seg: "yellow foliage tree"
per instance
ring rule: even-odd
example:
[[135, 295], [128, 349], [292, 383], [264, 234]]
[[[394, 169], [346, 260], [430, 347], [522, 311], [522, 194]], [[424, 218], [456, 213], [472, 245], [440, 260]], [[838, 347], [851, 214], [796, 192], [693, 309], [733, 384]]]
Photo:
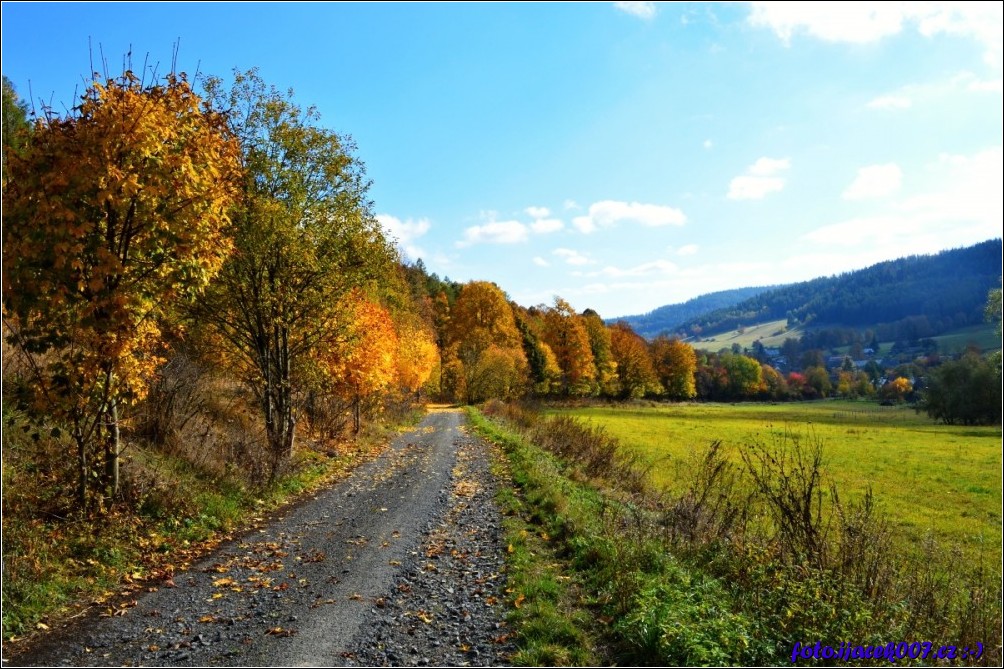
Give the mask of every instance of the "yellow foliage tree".
[[405, 323], [399, 325], [397, 329], [397, 335], [399, 346], [397, 353], [398, 366], [397, 370], [398, 380], [402, 388], [417, 395], [423, 386], [429, 379], [439, 361], [439, 353], [434, 336], [429, 330], [414, 323]]
[[72, 115], [62, 118], [50, 114], [36, 122], [28, 144], [9, 157], [4, 191], [3, 296], [15, 341], [31, 353], [44, 353], [37, 368], [36, 399], [68, 425], [77, 446], [80, 504], [86, 505], [93, 442], [101, 442], [105, 463], [104, 490], [114, 496], [118, 486], [118, 407], [142, 396], [160, 360], [156, 353], [161, 341], [159, 322], [170, 302], [203, 288], [220, 267], [231, 248], [226, 230], [240, 172], [239, 151], [221, 116], [203, 107], [183, 75], [170, 75], [163, 84], [145, 85], [128, 71], [121, 78], [91, 85]]
[[399, 341], [389, 312], [379, 304], [368, 299], [359, 291], [354, 291], [340, 301], [338, 311], [341, 323], [342, 338], [323, 348], [323, 363], [334, 391], [349, 402], [352, 409], [354, 434], [360, 431], [362, 405], [391, 385], [397, 379]]
[[562, 372], [562, 385], [564, 392], [570, 395], [582, 396], [594, 394], [597, 389], [597, 371], [587, 331], [582, 317], [577, 314], [568, 302], [559, 297], [555, 297], [553, 308], [544, 310], [544, 338], [554, 354]]
[[[495, 285], [487, 282], [473, 281], [464, 285], [451, 312], [447, 330], [444, 375], [448, 377], [456, 399], [463, 399], [469, 402], [481, 401], [490, 397], [514, 394], [524, 387], [528, 366], [512, 308], [502, 291]], [[462, 382], [456, 377], [458, 373], [462, 376]], [[462, 388], [463, 394], [457, 394]]]

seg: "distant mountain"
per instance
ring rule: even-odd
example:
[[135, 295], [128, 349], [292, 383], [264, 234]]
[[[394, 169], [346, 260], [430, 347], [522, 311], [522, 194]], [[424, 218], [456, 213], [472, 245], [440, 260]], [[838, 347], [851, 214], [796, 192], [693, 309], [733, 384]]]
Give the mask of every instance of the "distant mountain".
[[885, 262], [860, 270], [804, 282], [753, 290], [755, 295], [681, 320], [661, 322], [651, 317], [669, 306], [660, 308], [645, 316], [624, 318], [640, 333], [650, 336], [665, 332], [689, 336], [697, 333], [706, 336], [772, 320], [787, 319], [790, 324], [834, 327], [869, 328], [882, 324], [895, 325], [894, 336], [910, 338], [932, 336], [954, 329], [982, 322], [988, 290], [1000, 286], [1002, 267], [1002, 239], [994, 239], [966, 248], [948, 250], [934, 255], [911, 256]]
[[646, 314], [621, 317], [616, 319], [608, 319], [608, 323], [627, 321], [637, 333], [647, 338], [653, 338], [663, 333], [675, 333], [681, 324], [698, 318], [710, 312], [729, 308], [775, 287], [749, 287], [720, 291], [699, 296], [683, 303], [662, 306]]

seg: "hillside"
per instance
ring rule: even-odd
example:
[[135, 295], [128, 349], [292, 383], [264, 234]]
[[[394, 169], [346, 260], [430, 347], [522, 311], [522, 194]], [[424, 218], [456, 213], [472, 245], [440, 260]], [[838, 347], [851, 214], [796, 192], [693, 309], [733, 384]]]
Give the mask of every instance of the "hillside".
[[1000, 285], [1002, 261], [1002, 244], [999, 238], [965, 248], [948, 250], [934, 255], [911, 256], [880, 263], [861, 270], [767, 289], [737, 303], [708, 311], [670, 327], [630, 318], [625, 319], [641, 333], [650, 336], [667, 330], [685, 336], [707, 336], [771, 321], [783, 320], [790, 328], [803, 325], [881, 329], [880, 339], [886, 340], [928, 337], [983, 322], [983, 313], [989, 289]]
[[662, 306], [646, 314], [628, 316], [607, 320], [608, 324], [618, 321], [627, 321], [638, 334], [648, 338], [653, 338], [664, 332], [675, 332], [681, 324], [691, 321], [711, 312], [727, 309], [776, 287], [747, 287], [714, 292], [693, 298], [683, 303]]

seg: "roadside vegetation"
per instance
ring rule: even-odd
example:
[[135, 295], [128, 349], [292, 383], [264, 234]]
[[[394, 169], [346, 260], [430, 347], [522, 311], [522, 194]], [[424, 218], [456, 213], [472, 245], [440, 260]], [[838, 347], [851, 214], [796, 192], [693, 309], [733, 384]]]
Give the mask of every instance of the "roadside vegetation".
[[516, 574], [532, 574], [544, 564], [558, 565], [566, 583], [577, 585], [573, 596], [565, 596], [567, 615], [598, 621], [578, 638], [541, 638], [534, 623], [539, 588], [513, 588], [515, 626], [527, 661], [542, 663], [541, 644], [568, 644], [563, 656], [595, 651], [606, 662], [645, 664], [789, 664], [794, 643], [830, 639], [861, 644], [883, 644], [894, 639], [930, 639], [940, 643], [985, 647], [979, 663], [994, 665], [1001, 661], [1001, 580], [998, 560], [959, 560], [955, 547], [927, 538], [920, 556], [904, 555], [871, 493], [856, 501], [846, 501], [821, 467], [826, 444], [781, 435], [774, 439], [751, 439], [734, 460], [719, 442], [709, 444], [673, 493], [647, 488], [637, 461], [604, 431], [567, 416], [544, 416], [517, 405], [490, 401], [474, 419], [480, 433], [503, 446], [521, 497], [516, 510], [528, 535], [547, 535], [549, 552], [540, 553], [536, 565], [516, 564]]

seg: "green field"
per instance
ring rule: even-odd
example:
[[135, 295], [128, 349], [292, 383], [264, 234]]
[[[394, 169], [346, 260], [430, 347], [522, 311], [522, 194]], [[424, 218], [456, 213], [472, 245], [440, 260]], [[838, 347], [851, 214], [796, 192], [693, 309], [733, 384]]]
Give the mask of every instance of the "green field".
[[[766, 347], [781, 347], [787, 338], [798, 339], [805, 332], [802, 326], [788, 329], [786, 320], [782, 319], [745, 327], [742, 331], [734, 330], [696, 339], [689, 343], [697, 349], [716, 351], [737, 344], [744, 349], [750, 349], [755, 341], [759, 341]], [[971, 344], [976, 344], [983, 352], [1001, 349], [1001, 341], [996, 331], [996, 325], [987, 323], [960, 329], [931, 338], [938, 343], [939, 352], [943, 354], [956, 354], [962, 352]], [[887, 352], [894, 342], [881, 342], [881, 352]], [[849, 346], [835, 349], [840, 352], [846, 352]]]
[[1001, 427], [961, 427], [936, 424], [906, 407], [884, 407], [874, 403], [843, 401], [776, 404], [683, 404], [643, 407], [596, 407], [560, 410], [602, 426], [650, 467], [654, 483], [678, 492], [697, 457], [708, 443], [718, 439], [738, 449], [755, 438], [768, 443], [786, 430], [806, 438], [817, 437], [822, 443], [826, 473], [837, 483], [842, 500], [859, 496], [871, 485], [880, 508], [887, 514], [898, 540], [917, 546], [931, 533], [939, 542], [960, 546], [968, 555], [977, 555], [983, 546], [992, 560], [999, 561], [1001, 553], [1002, 461]]

